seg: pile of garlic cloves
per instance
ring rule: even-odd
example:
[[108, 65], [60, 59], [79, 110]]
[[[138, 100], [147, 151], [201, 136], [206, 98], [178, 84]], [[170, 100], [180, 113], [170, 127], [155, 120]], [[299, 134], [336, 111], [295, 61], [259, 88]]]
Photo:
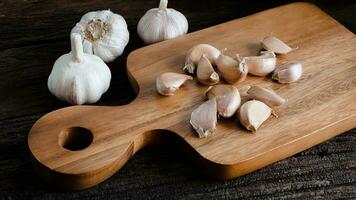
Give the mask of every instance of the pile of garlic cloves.
[[[238, 54], [233, 58], [225, 54], [226, 49], [220, 50], [209, 44], [199, 44], [193, 47], [188, 51], [183, 69], [188, 75], [178, 73], [170, 72], [162, 74], [156, 79], [156, 85], [158, 93], [164, 96], [171, 96], [188, 80], [192, 80], [192, 75], [196, 74], [196, 79], [200, 84], [210, 86], [206, 92], [206, 96], [208, 100], [204, 102], [191, 113], [190, 123], [195, 131], [197, 132], [199, 137], [206, 137], [214, 133], [219, 118], [229, 118], [236, 116], [239, 120], [241, 125], [245, 127], [248, 131], [256, 132], [265, 121], [272, 115], [277, 116], [274, 111], [275, 107], [280, 106], [287, 101], [271, 89], [255, 85], [251, 86], [247, 85], [240, 87], [240, 90], [233, 85], [242, 82], [247, 78], [247, 74], [264, 77], [272, 74], [272, 79], [283, 84], [295, 82], [301, 78], [302, 72], [302, 65], [295, 61], [286, 61], [277, 67], [277, 56], [281, 54], [285, 55], [297, 49], [289, 46], [279, 39], [273, 36], [267, 36], [261, 42], [261, 46], [264, 50], [257, 55], [243, 57]], [[163, 76], [165, 80], [163, 86], [162, 82]], [[229, 84], [222, 84], [223, 81]]]

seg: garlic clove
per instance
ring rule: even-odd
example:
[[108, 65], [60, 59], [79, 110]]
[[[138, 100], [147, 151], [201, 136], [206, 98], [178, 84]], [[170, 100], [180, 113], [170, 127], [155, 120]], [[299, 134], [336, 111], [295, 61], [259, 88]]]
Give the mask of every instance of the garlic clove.
[[294, 62], [289, 62], [285, 63], [278, 67], [277, 68], [274, 72], [272, 76], [272, 79], [276, 80], [280, 83], [291, 83], [296, 81], [300, 79], [302, 75], [303, 71], [301, 63], [300, 63], [293, 61]]
[[286, 54], [296, 49], [297, 48], [292, 48], [279, 39], [273, 36], [266, 36], [261, 42], [263, 48], [270, 51], [274, 52], [276, 54]]
[[256, 132], [263, 122], [267, 120], [271, 114], [272, 113], [272, 109], [262, 102], [260, 101], [254, 100], [250, 100], [243, 104], [240, 109], [239, 114], [239, 119], [241, 124], [248, 130], [253, 131], [251, 132]]
[[200, 83], [207, 85], [213, 85], [218, 83], [219, 81], [219, 75], [215, 72], [213, 67], [210, 62], [208, 58], [205, 54], [203, 54], [198, 64], [197, 71], [197, 78]]
[[249, 97], [249, 98], [253, 99], [258, 100], [266, 104], [270, 107], [279, 106], [285, 103], [285, 99], [284, 99], [271, 89], [267, 89], [259, 86], [251, 86], [247, 93]]
[[248, 90], [252, 87], [249, 85], [245, 85], [239, 88], [238, 89], [241, 96], [247, 96], [248, 94]]
[[170, 72], [166, 72], [168, 73], [164, 73], [158, 76], [156, 80], [156, 88], [159, 94], [163, 95], [164, 96], [170, 96], [174, 95], [175, 91], [179, 89], [181, 85], [182, 85], [188, 80], [193, 80], [193, 78], [192, 77], [188, 75]]
[[84, 14], [81, 19], [72, 30], [71, 33], [76, 33], [81, 35], [83, 44], [84, 52], [88, 54], [94, 54], [100, 57], [104, 62], [110, 62], [122, 54], [129, 40], [129, 34], [126, 23], [123, 17], [108, 10], [101, 11], [95, 11]]
[[217, 104], [217, 109], [218, 115], [219, 115], [225, 118], [228, 118], [234, 115], [240, 105], [241, 100], [239, 92], [237, 88], [231, 85], [227, 85], [219, 84], [220, 85], [211, 86], [206, 93], [206, 96], [210, 99], [216, 98]]
[[[244, 59], [238, 61], [226, 55], [220, 54], [216, 61], [216, 64], [219, 72], [225, 81], [231, 84], [237, 83], [241, 82], [245, 80], [248, 72], [248, 68], [247, 67]], [[238, 59], [240, 59], [239, 56]]]
[[154, 8], [147, 11], [144, 15], [139, 21], [137, 28], [137, 32], [140, 38], [147, 44], [159, 42], [165, 40], [174, 38], [187, 33], [188, 29], [188, 22], [186, 18], [183, 14], [176, 10], [171, 8], [167, 8], [168, 0], [160, 0], [159, 8]]
[[218, 57], [220, 55], [220, 51], [211, 45], [207, 44], [198, 44], [190, 49], [187, 54], [185, 61], [185, 65], [183, 68], [184, 71], [186, 71], [191, 74], [195, 73], [195, 70], [203, 54], [206, 55], [206, 56], [213, 65], [215, 65], [215, 61]]
[[262, 51], [260, 56], [256, 56], [244, 57], [248, 70], [249, 73], [256, 76], [265, 76], [271, 73], [275, 69], [276, 63], [276, 58], [275, 54], [271, 51]]
[[109, 87], [111, 78], [111, 74], [110, 70], [104, 62], [98, 56], [87, 54], [83, 52], [82, 39], [80, 35], [72, 32], [71, 37], [71, 52], [63, 55], [56, 60], [47, 82], [50, 92], [58, 98], [75, 105], [79, 105], [87, 103], [94, 103], [99, 100], [103, 93], [105, 93]]
[[198, 134], [200, 138], [209, 136], [210, 135], [215, 131], [217, 123], [217, 103], [215, 98], [213, 98], [205, 102], [195, 109], [191, 114], [190, 123], [195, 130]]

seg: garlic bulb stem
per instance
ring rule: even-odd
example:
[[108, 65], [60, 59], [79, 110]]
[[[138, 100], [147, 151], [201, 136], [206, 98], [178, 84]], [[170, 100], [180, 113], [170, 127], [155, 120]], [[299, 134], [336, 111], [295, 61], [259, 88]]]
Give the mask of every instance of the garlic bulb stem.
[[71, 37], [71, 47], [73, 59], [74, 62], [78, 62], [79, 63], [83, 61], [84, 53], [83, 54], [83, 49], [82, 40], [80, 35], [76, 33], [72, 33], [70, 37]]
[[159, 6], [159, 10], [166, 10], [167, 9], [168, 1], [169, 0], [160, 0]]

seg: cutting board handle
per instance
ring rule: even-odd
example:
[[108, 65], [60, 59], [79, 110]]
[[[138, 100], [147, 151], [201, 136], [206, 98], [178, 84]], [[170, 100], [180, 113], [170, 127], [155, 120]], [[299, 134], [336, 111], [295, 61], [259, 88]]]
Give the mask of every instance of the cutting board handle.
[[131, 156], [140, 149], [145, 146], [162, 142], [161, 134], [159, 130], [142, 131], [140, 128], [132, 128], [131, 125], [141, 122], [136, 120], [138, 116], [128, 114], [128, 108], [134, 111], [136, 103], [127, 105], [113, 107], [91, 106], [73, 106], [54, 111], [42, 117], [35, 123], [30, 132], [28, 138], [28, 143], [35, 167], [39, 174], [48, 181], [64, 188], [73, 189], [82, 189], [90, 187], [108, 178], [124, 165]]

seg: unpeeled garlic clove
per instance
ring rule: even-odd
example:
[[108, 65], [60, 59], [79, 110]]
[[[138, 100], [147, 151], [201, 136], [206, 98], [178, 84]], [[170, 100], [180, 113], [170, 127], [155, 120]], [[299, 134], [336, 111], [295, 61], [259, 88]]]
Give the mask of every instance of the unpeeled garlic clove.
[[245, 85], [243, 86], [238, 88], [239, 92], [242, 97], [244, 96], [248, 96], [248, 92], [247, 94], [248, 90], [252, 87], [249, 85]]
[[215, 65], [215, 61], [218, 57], [220, 55], [220, 51], [211, 45], [207, 44], [198, 44], [190, 49], [187, 54], [185, 61], [185, 65], [183, 68], [183, 70], [187, 71], [187, 72], [192, 74], [195, 73], [195, 70], [203, 54], [207, 55], [206, 56], [213, 65]]
[[246, 64], [249, 73], [256, 76], [265, 76], [271, 73], [275, 69], [276, 63], [276, 58], [275, 54], [271, 51], [262, 51], [260, 56], [256, 56], [244, 57]]
[[210, 99], [216, 98], [217, 104], [217, 111], [219, 115], [223, 117], [228, 118], [234, 115], [239, 107], [241, 102], [241, 98], [239, 92], [237, 88], [231, 85], [225, 85], [221, 84], [219, 85], [211, 86], [206, 93], [206, 96]]
[[253, 131], [251, 132], [256, 132], [263, 122], [267, 120], [271, 114], [272, 113], [272, 109], [262, 102], [260, 101], [254, 100], [250, 100], [243, 104], [240, 109], [239, 114], [240, 123], [248, 130]]
[[208, 58], [205, 54], [203, 54], [198, 64], [197, 71], [197, 77], [200, 83], [207, 85], [213, 85], [218, 83], [219, 81], [219, 75], [215, 72], [213, 67]]
[[276, 80], [280, 83], [291, 83], [297, 81], [302, 75], [303, 71], [301, 63], [296, 62], [292, 61], [294, 62], [289, 62], [285, 63], [278, 67], [277, 68], [274, 72], [272, 76], [272, 79]]
[[264, 88], [259, 86], [251, 86], [249, 90], [247, 92], [249, 98], [253, 99], [258, 100], [266, 104], [271, 107], [278, 106], [279, 106], [285, 103], [285, 99], [284, 99], [271, 89]]
[[191, 114], [190, 123], [195, 130], [198, 134], [200, 138], [209, 136], [211, 134], [215, 131], [217, 123], [217, 103], [215, 98], [213, 98], [205, 102], [195, 109]]
[[218, 67], [219, 72], [225, 81], [231, 84], [233, 84], [237, 82], [241, 82], [245, 80], [248, 72], [248, 69], [245, 63], [244, 59], [238, 61], [226, 55], [220, 54], [216, 61], [217, 69]]
[[179, 89], [180, 86], [184, 84], [187, 80], [193, 80], [193, 78], [192, 77], [188, 75], [170, 72], [166, 72], [168, 73], [164, 73], [157, 77], [156, 82], [156, 88], [159, 94], [163, 95], [164, 96], [170, 96], [174, 95], [174, 92]]
[[297, 48], [292, 48], [279, 39], [273, 36], [266, 36], [261, 42], [263, 48], [267, 50], [271, 51], [277, 54], [286, 54], [296, 49]]

